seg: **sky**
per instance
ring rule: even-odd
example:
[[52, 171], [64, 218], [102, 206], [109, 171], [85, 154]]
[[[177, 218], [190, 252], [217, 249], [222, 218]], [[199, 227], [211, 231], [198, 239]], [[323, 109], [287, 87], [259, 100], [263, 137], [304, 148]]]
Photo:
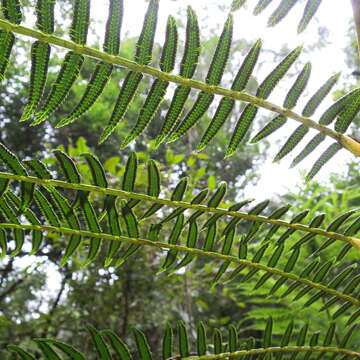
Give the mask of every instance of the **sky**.
[[[345, 58], [342, 50], [348, 44], [347, 33], [350, 19], [352, 15], [350, 1], [323, 1], [319, 13], [322, 25], [328, 28], [327, 46], [301, 55], [302, 62], [311, 61], [313, 65], [313, 73], [308, 88], [307, 96], [300, 100], [300, 105], [296, 110], [301, 110], [301, 106], [318, 87], [324, 81], [335, 72], [342, 71], [344, 76], [348, 75], [355, 69], [348, 69], [345, 63]], [[280, 50], [285, 43], [291, 50], [301, 44], [312, 44], [318, 41], [317, 30], [320, 22], [316, 16], [302, 35], [296, 35], [296, 26], [301, 16], [303, 6], [296, 6], [286, 19], [274, 28], [266, 28], [266, 21], [278, 2], [274, 1], [272, 5], [260, 16], [254, 17], [249, 10], [243, 9], [236, 12], [234, 18], [234, 39], [244, 38], [254, 41], [260, 37], [264, 40], [264, 47]], [[294, 169], [288, 169], [292, 157], [282, 160], [280, 164], [273, 164], [271, 158], [275, 156], [278, 145], [271, 146], [269, 159], [261, 165], [261, 177], [256, 186], [249, 185], [245, 192], [246, 197], [252, 197], [262, 200], [277, 194], [285, 193], [296, 184], [304, 184], [300, 172], [310, 168], [316, 158], [312, 157], [301, 166]], [[172, 14], [178, 19], [186, 20], [184, 10], [179, 14], [180, 9], [186, 10], [187, 5], [191, 5], [196, 11], [202, 23], [208, 25], [203, 31], [204, 35], [213, 29], [219, 31], [226, 18], [228, 10], [232, 0], [183, 0], [179, 1], [169, 0], [160, 0], [160, 6], [159, 21], [155, 40], [163, 44], [165, 27], [168, 14]], [[125, 20], [123, 26], [123, 36], [136, 36], [140, 33], [144, 14], [146, 10], [146, 2], [142, 0], [125, 0]], [[320, 181], [326, 180], [331, 171], [339, 172], [339, 168], [352, 156], [343, 151], [337, 157], [335, 162], [321, 171], [318, 177]], [[60, 278], [56, 267], [47, 267], [48, 275], [48, 287], [46, 291], [47, 295], [53, 295], [58, 290], [56, 284], [60, 284]], [[93, 1], [91, 15], [97, 21], [105, 22], [107, 15], [107, 1]], [[276, 140], [280, 140], [299, 124], [295, 122], [278, 134]], [[29, 256], [23, 259], [21, 266], [26, 266], [37, 259]], [[269, 68], [263, 67], [261, 77], [275, 65], [269, 61]], [[220, 12], [216, 4], [221, 2], [227, 11]], [[342, 87], [346, 80], [344, 77], [339, 83], [338, 88]], [[325, 104], [325, 109], [331, 102], [331, 96]], [[256, 0], [248, 0], [249, 4], [256, 4]], [[276, 96], [268, 99], [275, 102]], [[92, 28], [98, 34], [102, 32]], [[203, 10], [206, 4], [207, 9]], [[183, 34], [179, 35], [183, 38]], [[273, 136], [270, 140], [274, 140]]]

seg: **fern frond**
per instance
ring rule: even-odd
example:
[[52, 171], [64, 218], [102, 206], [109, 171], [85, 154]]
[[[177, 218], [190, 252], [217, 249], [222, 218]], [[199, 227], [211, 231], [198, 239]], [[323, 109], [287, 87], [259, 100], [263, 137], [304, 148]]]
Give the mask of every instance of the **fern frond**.
[[[260, 98], [265, 99], [269, 96], [272, 91], [277, 84], [283, 77], [295, 61], [302, 51], [302, 47], [298, 47], [286, 56], [276, 67], [265, 79], [259, 86], [255, 95]], [[252, 123], [257, 113], [258, 109], [255, 105], [250, 104], [245, 107], [237, 123], [228, 146], [225, 156], [226, 157], [233, 155], [242, 139], [243, 139]]]
[[[164, 333], [162, 343], [162, 359], [216, 360], [221, 359], [247, 359], [257, 356], [268, 358], [274, 355], [279, 360], [285, 355], [291, 355], [294, 359], [298, 353], [305, 353], [305, 359], [314, 354], [320, 352], [320, 357], [325, 353], [336, 355], [343, 355], [352, 359], [360, 359], [360, 354], [345, 347], [352, 333], [348, 332], [343, 336], [338, 335], [335, 323], [331, 323], [324, 334], [315, 331], [308, 340], [309, 328], [308, 324], [303, 325], [297, 333], [294, 340], [290, 339], [295, 327], [293, 322], [289, 322], [284, 334], [278, 334], [274, 329], [274, 322], [271, 317], [267, 319], [265, 327], [262, 331], [262, 340], [257, 344], [248, 341], [244, 344], [245, 339], [240, 337], [235, 326], [230, 324], [225, 331], [217, 328], [212, 329], [212, 341], [207, 334], [208, 330], [202, 322], [197, 324], [197, 336], [194, 342], [194, 350], [192, 350], [192, 340], [184, 322], [180, 320], [176, 325], [176, 337], [177, 342], [175, 346], [173, 327], [167, 323]], [[106, 360], [111, 358], [112, 351], [123, 360], [133, 360], [132, 352], [129, 348], [118, 336], [113, 330], [98, 330], [90, 325], [86, 325], [86, 329], [90, 335], [92, 345], [99, 359]], [[59, 358], [57, 350], [76, 360], [85, 360], [85, 355], [72, 346], [56, 339], [44, 338], [37, 338], [33, 340], [46, 359], [55, 359]], [[153, 360], [153, 355], [147, 337], [144, 332], [137, 328], [133, 328], [132, 333], [135, 341], [133, 343], [139, 358], [143, 360]], [[7, 349], [18, 354], [22, 360], [33, 360], [32, 355], [22, 348], [15, 345], [9, 345]], [[282, 335], [281, 344], [276, 345], [277, 341], [275, 335]], [[335, 336], [341, 339], [340, 344], [334, 345]], [[352, 330], [357, 329], [353, 326]]]
[[[143, 74], [130, 71], [125, 79], [108, 124], [100, 137], [99, 143], [103, 143], [115, 129], [117, 125], [122, 119], [128, 107], [133, 99], [139, 84], [143, 76]], [[157, 22], [157, 16], [159, 4], [159, 0], [150, 0], [143, 27], [136, 46], [136, 50], [134, 58], [135, 62], [141, 65], [146, 65], [150, 63], [152, 56], [152, 52]]]
[[321, 4], [322, 0], [308, 0], [304, 9], [304, 11], [297, 30], [299, 34], [300, 33], [303, 32], [318, 9]]
[[[187, 9], [187, 16], [186, 37], [184, 53], [180, 66], [180, 76], [189, 79], [194, 75], [200, 53], [200, 40], [199, 27], [196, 14], [190, 6]], [[172, 101], [159, 134], [156, 139], [156, 145], [158, 146], [163, 142], [174, 127], [180, 116], [181, 112], [190, 92], [190, 88], [182, 86], [178, 86], [175, 91]]]
[[[8, 64], [11, 53], [11, 51], [15, 41], [15, 37], [13, 33], [0, 29], [0, 54], [1, 52], [0, 61], [0, 81], [4, 80], [4, 75]], [[20, 1], [16, 0], [3, 0], [1, 9], [4, 15], [5, 19], [15, 24], [20, 24], [22, 17], [21, 9], [20, 5]]]
[[[166, 92], [169, 82], [162, 80], [156, 79], [153, 84], [151, 89], [141, 110], [136, 124], [130, 133], [122, 143], [121, 148], [125, 147], [143, 132], [143, 131], [149, 124], [162, 102]], [[178, 37], [176, 23], [174, 18], [170, 16], [168, 20], [166, 33], [166, 37], [160, 62], [160, 69], [165, 72], [170, 72], [174, 69], [177, 47], [177, 41]]]
[[[214, 136], [231, 112], [235, 100], [245, 101], [252, 116], [246, 116], [243, 124], [237, 126], [228, 155], [236, 148], [236, 143], [241, 141], [251, 124], [258, 107], [267, 109], [284, 117], [298, 121], [307, 128], [313, 128], [331, 138], [356, 155], [360, 154], [360, 147], [356, 141], [324, 126], [325, 123], [341, 112], [345, 99], [338, 104], [331, 106], [318, 123], [308, 118], [309, 114], [308, 108], [302, 116], [290, 110], [296, 97], [301, 91], [306, 81], [294, 88], [295, 98], [289, 93], [284, 108], [278, 106], [265, 100], [279, 80], [287, 70], [286, 60], [276, 68], [260, 86], [255, 97], [242, 91], [254, 67], [261, 44], [256, 43], [249, 59], [247, 58], [233, 83], [232, 89], [224, 89], [218, 85], [229, 50], [229, 41], [222, 41], [217, 48], [222, 49], [214, 58], [213, 64], [209, 70], [207, 79], [205, 83], [191, 79], [196, 67], [200, 50], [199, 29], [195, 13], [189, 7], [188, 12], [187, 36], [184, 56], [180, 66], [180, 75], [171, 75], [160, 63], [160, 71], [147, 65], [151, 58], [151, 51], [156, 23], [156, 17], [158, 5], [156, 1], [150, 2], [148, 11], [138, 43], [134, 62], [116, 55], [120, 40], [119, 35], [122, 11], [122, 1], [110, 2], [109, 14], [105, 38], [104, 51], [99, 51], [84, 45], [62, 39], [42, 31], [34, 30], [0, 19], [0, 28], [7, 33], [17, 33], [32, 37], [45, 44], [58, 46], [70, 50], [43, 109], [38, 114], [33, 123], [36, 124], [41, 122], [56, 109], [66, 96], [76, 78], [84, 56], [89, 56], [100, 60], [96, 70], [79, 105], [67, 119], [62, 120], [58, 126], [71, 122], [90, 108], [101, 93], [110, 76], [113, 66], [125, 67], [130, 70], [123, 84], [110, 121], [106, 127], [100, 140], [103, 142], [114, 130], [132, 101], [143, 75], [147, 74], [156, 78], [145, 107], [147, 116], [141, 116], [133, 132], [127, 135], [124, 145], [145, 128], [154, 111], [160, 104], [168, 83], [172, 82], [178, 84], [168, 112], [161, 130], [156, 139], [156, 146], [160, 145], [166, 138], [172, 139], [185, 132], [202, 117], [215, 94], [224, 96], [215, 115], [197, 149], [203, 148]], [[37, 73], [38, 80], [31, 80], [33, 90], [29, 105], [25, 110], [22, 120], [28, 119], [35, 110], [35, 104], [41, 95], [46, 76], [47, 46], [44, 45], [38, 56], [43, 62], [33, 61], [33, 74]], [[87, 25], [88, 8], [85, 1], [74, 8], [86, 20], [72, 23], [76, 29], [73, 39], [80, 43], [84, 42]], [[191, 89], [197, 89], [201, 91], [195, 106], [187, 115], [179, 128], [179, 119]], [[223, 40], [231, 40], [230, 15]], [[297, 49], [288, 59], [289, 67], [301, 49]], [[319, 99], [312, 98], [308, 105], [314, 107]], [[47, 29], [52, 30], [52, 21], [48, 21]], [[234, 2], [233, 11], [242, 3]], [[267, 131], [273, 130], [279, 126], [278, 122]], [[51, 9], [47, 3], [47, 14]], [[356, 100], [349, 95], [348, 100]], [[175, 130], [175, 125], [181, 132]]]
[[[46, 120], [60, 105], [65, 99], [78, 76], [84, 60], [84, 56], [75, 52], [71, 51], [66, 54], [58, 76], [54, 83], [42, 109], [38, 112], [35, 119], [32, 123], [32, 126], [37, 125]], [[74, 7], [73, 19], [70, 31], [70, 37], [73, 42], [80, 45], [84, 45], [86, 42], [89, 24], [90, 8], [90, 0], [80, 0], [75, 2]], [[42, 71], [42, 76], [46, 77], [46, 73], [48, 62], [43, 54], [41, 59], [41, 63], [45, 63], [39, 71], [37, 76], [41, 82], [41, 77], [40, 71]], [[34, 62], [34, 81], [37, 80], [35, 77], [36, 66]], [[42, 92], [45, 80], [44, 77], [41, 91]], [[40, 96], [40, 91], [37, 91], [37, 97]], [[35, 109], [31, 108], [31, 112]], [[34, 59], [35, 61], [40, 59]], [[33, 87], [36, 83], [35, 81]]]
[[[113, 69], [113, 65], [102, 61], [97, 64], [97, 65], [83, 96], [79, 103], [66, 118], [62, 119], [56, 126], [58, 128], [66, 125], [74, 121], [88, 111], [97, 100], [102, 93], [107, 83], [110, 79]], [[109, 6], [109, 15], [106, 26], [105, 40], [103, 45], [104, 51], [114, 55], [118, 55], [120, 44], [120, 36], [123, 14], [123, 0], [111, 0]]]
[[[205, 133], [197, 146], [196, 151], [200, 151], [213, 139], [224, 123], [230, 114], [235, 104], [235, 100], [224, 97], [221, 101], [212, 120], [211, 121]], [[232, 85], [231, 89], [237, 91], [241, 91], [245, 88], [257, 62], [262, 44], [262, 40], [258, 40], [253, 46], [245, 58], [238, 72]]]
[[[64, 265], [80, 246], [82, 238], [90, 238], [89, 251], [82, 263], [84, 267], [94, 261], [103, 245], [110, 244], [105, 260], [105, 266], [120, 266], [144, 245], [169, 250], [160, 272], [173, 272], [190, 263], [198, 256], [221, 260], [222, 264], [212, 284], [218, 283], [231, 264], [239, 265], [230, 276], [231, 280], [238, 276], [245, 268], [249, 268], [248, 273], [243, 277], [243, 281], [256, 280], [255, 288], [259, 288], [273, 276], [279, 277], [276, 289], [290, 279], [294, 284], [283, 296], [287, 296], [302, 285], [297, 297], [301, 298], [314, 289], [322, 292], [314, 298], [330, 295], [343, 300], [345, 305], [334, 313], [338, 316], [353, 306], [360, 306], [360, 302], [350, 295], [334, 289], [334, 283], [327, 280], [327, 272], [332, 271], [329, 264], [323, 264], [316, 270], [307, 267], [308, 271], [299, 275], [292, 273], [299, 258], [299, 251], [318, 235], [334, 240], [341, 240], [351, 247], [359, 248], [360, 241], [352, 236], [360, 230], [356, 220], [347, 227], [343, 234], [337, 230], [355, 211], [349, 212], [334, 220], [325, 231], [319, 227], [325, 218], [322, 214], [315, 216], [307, 226], [298, 223], [308, 212], [300, 213], [289, 222], [280, 219], [289, 209], [289, 205], [279, 207], [267, 216], [259, 215], [270, 204], [268, 200], [255, 205], [247, 212], [238, 212], [240, 208], [251, 201], [247, 200], [231, 206], [228, 210], [217, 207], [223, 202], [226, 190], [226, 183], [220, 184], [205, 206], [199, 204], [205, 199], [207, 191], [203, 190], [189, 202], [183, 201], [187, 183], [187, 178], [182, 178], [174, 190], [170, 200], [159, 198], [160, 184], [159, 174], [154, 162], [150, 161], [148, 165], [148, 195], [133, 193], [137, 170], [136, 154], [130, 156], [124, 173], [122, 190], [110, 189], [103, 168], [97, 159], [90, 155], [84, 155], [90, 168], [95, 185], [83, 184], [73, 160], [64, 153], [57, 150], [55, 154], [63, 170], [66, 181], [53, 180], [42, 163], [35, 161], [26, 162], [36, 176], [0, 173], [0, 178], [18, 180], [36, 187], [31, 206], [37, 206], [48, 224], [34, 217], [28, 206], [22, 211], [29, 223], [26, 223], [17, 210], [22, 201], [8, 189], [0, 202], [0, 210], [7, 222], [0, 224], [0, 229], [13, 229], [16, 244], [13, 256], [21, 250], [24, 242], [24, 230], [33, 231], [32, 244], [32, 253], [36, 252], [42, 239], [40, 235], [47, 231], [71, 235], [60, 265]], [[91, 193], [100, 193], [105, 195], [104, 206], [108, 220], [109, 232], [99, 226], [99, 217], [93, 207]], [[176, 209], [169, 215], [159, 214], [160, 220], [155, 223], [150, 222], [147, 239], [139, 238], [145, 223], [137, 221], [152, 216], [165, 205]], [[249, 249], [255, 238], [266, 224], [271, 226], [264, 234], [264, 241], [253, 255]], [[173, 229], [167, 242], [160, 241], [160, 233], [165, 223], [176, 218]], [[7, 150], [2, 152], [11, 170], [20, 168], [21, 162]], [[288, 244], [292, 245], [292, 255], [282, 271], [279, 267], [278, 262]], [[200, 216], [209, 215], [202, 228], [206, 231], [201, 248], [196, 247], [199, 237], [198, 224]], [[241, 219], [251, 221], [250, 227], [240, 238], [236, 236], [236, 226]], [[270, 246], [270, 240], [280, 228], [287, 229], [278, 239], [275, 246]], [[68, 198], [60, 194], [57, 188], [68, 188], [67, 193], [77, 200], [70, 205]], [[140, 200], [149, 204], [141, 215], [134, 207]], [[297, 230], [305, 234], [296, 242], [288, 238]], [[188, 224], [187, 245], [181, 245], [184, 229]], [[86, 230], [81, 228], [78, 213], [78, 209], [84, 216]], [[126, 235], [122, 235], [119, 220], [119, 213], [126, 227]], [[222, 235], [218, 234], [221, 219], [226, 223]], [[128, 247], [119, 255], [120, 243], [129, 243]], [[193, 210], [187, 222], [184, 213], [186, 209]], [[185, 253], [185, 257], [177, 263], [177, 256], [181, 253]], [[217, 249], [218, 245], [215, 241], [219, 235], [222, 249]], [[232, 255], [239, 250], [238, 258]], [[346, 280], [340, 286], [346, 287]], [[44, 198], [52, 198], [51, 203]], [[259, 271], [264, 273], [258, 278]], [[327, 271], [321, 270], [325, 266]]]
[[333, 143], [333, 144], [329, 146], [314, 164], [310, 171], [309, 172], [306, 176], [306, 181], [310, 181], [320, 170], [328, 161], [330, 161], [333, 156], [342, 148], [340, 144], [336, 143]]
[[282, 19], [286, 17], [286, 16], [289, 12], [294, 6], [297, 2], [299, 0], [282, 0], [278, 7], [277, 8], [270, 17], [268, 21], [268, 26], [274, 26], [279, 23]]
[[[231, 14], [230, 14], [225, 24], [216, 49], [206, 77], [205, 83], [211, 85], [218, 85], [220, 82], [225, 69], [230, 52], [230, 48], [232, 39], [233, 25], [233, 19]], [[193, 127], [198, 120], [202, 117], [209, 107], [214, 97], [214, 95], [205, 92], [201, 92], [198, 97], [193, 107], [186, 116], [184, 120], [177, 127], [168, 140], [167, 143], [173, 142], [180, 137], [192, 127]]]

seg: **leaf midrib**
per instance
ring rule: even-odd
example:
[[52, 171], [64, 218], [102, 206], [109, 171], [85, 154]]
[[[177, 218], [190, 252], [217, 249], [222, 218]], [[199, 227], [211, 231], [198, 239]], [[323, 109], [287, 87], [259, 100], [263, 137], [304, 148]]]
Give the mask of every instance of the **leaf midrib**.
[[258, 215], [253, 215], [242, 212], [235, 212], [220, 208], [211, 208], [204, 205], [193, 204], [182, 201], [177, 201], [149, 196], [147, 195], [133, 192], [129, 192], [117, 189], [109, 188], [103, 188], [98, 186], [80, 183], [81, 184], [69, 183], [64, 181], [51, 179], [42, 179], [30, 176], [24, 176], [1, 172], [0, 173], [0, 178], [21, 181], [38, 184], [47, 185], [75, 190], [81, 190], [89, 192], [100, 193], [106, 195], [113, 195], [119, 197], [141, 200], [173, 207], [179, 207], [191, 210], [199, 210], [204, 212], [237, 217], [247, 220], [275, 225], [315, 234], [349, 243], [354, 247], [360, 249], [360, 239], [353, 237], [331, 232], [318, 228], [311, 228], [305, 225], [289, 223], [283, 220], [273, 219]]
[[251, 261], [215, 252], [206, 251], [196, 248], [189, 248], [185, 246], [153, 241], [140, 238], [134, 238], [123, 236], [116, 236], [105, 233], [96, 233], [85, 230], [78, 230], [62, 227], [56, 227], [44, 225], [16, 224], [0, 223], [0, 228], [37, 230], [44, 231], [48, 231], [72, 235], [73, 234], [85, 237], [99, 238], [112, 241], [118, 241], [142, 245], [150, 246], [162, 249], [166, 249], [185, 252], [221, 260], [245, 265], [249, 267], [268, 272], [272, 274], [281, 276], [301, 283], [324, 292], [330, 295], [335, 296], [343, 300], [351, 303], [357, 307], [360, 307], [360, 301], [352, 297], [320, 284], [307, 279], [302, 278], [294, 274], [285, 272], [276, 268], [269, 267], [265, 265], [251, 262]]

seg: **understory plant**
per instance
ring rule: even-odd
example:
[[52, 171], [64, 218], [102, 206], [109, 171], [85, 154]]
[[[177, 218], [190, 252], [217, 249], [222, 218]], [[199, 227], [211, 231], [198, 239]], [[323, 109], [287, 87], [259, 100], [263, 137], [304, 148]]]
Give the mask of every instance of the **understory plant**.
[[[161, 165], [154, 160], [141, 161], [133, 151], [122, 165], [121, 187], [114, 187], [115, 179], [91, 151], [74, 157], [59, 149], [54, 149], [52, 162], [38, 158], [21, 159], [5, 144], [0, 143], [0, 159], [3, 166], [0, 173], [0, 256], [15, 257], [30, 247], [29, 254], [35, 256], [54, 233], [59, 236], [54, 246], [63, 249], [59, 267], [75, 261], [79, 264], [78, 271], [98, 260], [102, 267], [118, 269], [145, 248], [154, 249], [162, 263], [155, 275], [169, 276], [183, 271], [197, 261], [215, 265], [209, 288], [242, 286], [246, 295], [270, 299], [271, 306], [286, 313], [286, 307], [298, 306], [300, 311], [312, 308], [321, 316], [326, 313], [328, 322], [323, 333], [311, 330], [311, 318], [299, 323], [289, 320], [282, 332], [274, 331], [276, 320], [264, 306], [265, 326], [257, 338], [243, 336], [241, 324], [231, 324], [225, 329], [207, 329], [206, 319], [193, 327], [197, 331], [189, 331], [184, 321], [165, 326], [161, 349], [151, 349], [144, 333], [138, 328], [132, 329], [134, 341], [129, 346], [112, 330], [97, 329], [90, 324], [85, 327], [93, 345], [93, 353], [86, 354], [59, 339], [35, 337], [36, 350], [12, 344], [6, 348], [21, 359], [94, 359], [151, 359], [161, 355], [163, 359], [278, 359], [285, 358], [360, 359], [359, 336], [360, 301], [359, 294], [360, 209], [351, 205], [336, 216], [304, 209], [300, 211], [301, 203], [277, 204], [266, 199], [256, 203], [251, 199], [226, 199], [227, 183], [221, 182], [211, 191], [205, 188], [187, 189], [191, 179], [185, 177], [162, 186]], [[217, 140], [216, 136], [234, 110], [237, 102], [244, 103], [231, 132], [224, 156], [230, 158], [244, 141], [255, 143], [296, 120], [298, 127], [288, 136], [273, 160], [279, 161], [297, 148], [311, 129], [315, 134], [292, 159], [293, 167], [312, 153], [318, 153], [316, 161], [308, 170], [305, 180], [310, 181], [339, 151], [349, 151], [355, 156], [360, 156], [360, 143], [347, 132], [360, 108], [360, 89], [354, 88], [334, 102], [319, 115], [316, 111], [340, 77], [340, 73], [333, 74], [310, 95], [299, 113], [296, 108], [299, 99], [304, 96], [313, 66], [306, 62], [291, 80], [285, 80], [285, 76], [301, 56], [301, 45], [289, 52], [257, 86], [253, 95], [248, 92], [247, 87], [262, 54], [262, 39], [257, 40], [243, 59], [229, 89], [220, 85], [232, 52], [234, 14], [244, 6], [254, 6], [254, 16], [277, 2], [267, 24], [275, 27], [295, 5], [304, 6], [303, 14], [298, 23], [298, 32], [303, 32], [321, 4], [322, 0], [264, 0], [254, 1], [234, 0], [227, 8], [228, 14], [204, 81], [194, 79], [201, 50], [199, 27], [196, 13], [191, 7], [187, 8], [186, 31], [182, 58], [177, 64], [178, 38], [177, 20], [173, 15], [167, 19], [165, 40], [157, 67], [151, 65], [160, 0], [149, 0], [141, 33], [138, 37], [133, 60], [119, 56], [120, 36], [126, 0], [110, 0], [102, 50], [87, 45], [87, 37], [90, 24], [90, 0], [74, 0], [69, 37], [54, 34], [54, 0], [36, 0], [36, 23], [33, 27], [23, 26], [23, 10], [19, 0], [2, 0], [2, 18], [0, 22], [0, 79], [4, 79], [18, 36], [31, 43], [31, 67], [27, 102], [19, 120], [35, 127], [50, 119], [61, 106], [80, 74], [86, 57], [97, 63], [79, 103], [53, 126], [57, 129], [70, 126], [93, 107], [115, 72], [120, 68], [127, 73], [114, 102], [112, 112], [99, 137], [99, 144], [105, 144], [117, 132], [122, 138], [121, 148], [130, 147], [155, 119], [155, 115], [173, 88], [171, 100], [153, 143], [154, 149], [176, 141], [203, 122], [217, 95], [222, 96], [202, 135], [190, 147], [198, 153]], [[131, 130], [125, 134], [120, 126], [144, 79], [149, 89]], [[49, 64], [55, 47], [66, 51], [59, 71], [48, 93], [44, 96]], [[255, 134], [250, 133], [259, 109], [270, 110], [272, 119]], [[267, 100], [280, 81], [286, 82], [286, 96], [273, 103]], [[319, 146], [326, 140], [331, 140], [328, 149], [318, 154]], [[194, 102], [190, 98], [191, 90], [198, 92]], [[91, 183], [84, 181], [84, 172], [90, 175]], [[356, 15], [357, 1], [353, 0]]]

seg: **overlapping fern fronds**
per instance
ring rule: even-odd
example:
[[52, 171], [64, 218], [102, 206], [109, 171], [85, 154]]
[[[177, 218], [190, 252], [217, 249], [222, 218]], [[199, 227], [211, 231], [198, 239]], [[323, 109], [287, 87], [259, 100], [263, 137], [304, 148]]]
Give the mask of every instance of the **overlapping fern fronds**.
[[[351, 210], [333, 219], [325, 229], [321, 227], [326, 217], [322, 213], [306, 221], [307, 211], [296, 214], [288, 221], [280, 220], [290, 209], [289, 205], [280, 206], [264, 217], [269, 200], [250, 206], [251, 200], [241, 201], [226, 208], [222, 207], [226, 193], [226, 183], [221, 183], [211, 196], [204, 188], [188, 201], [184, 201], [188, 178], [181, 178], [169, 199], [159, 198], [161, 189], [159, 168], [152, 159], [147, 164], [147, 193], [143, 194], [134, 192], [138, 166], [136, 154], [131, 154], [125, 167], [121, 189], [110, 188], [104, 169], [96, 157], [88, 153], [81, 158], [89, 167], [94, 185], [83, 184], [75, 162], [65, 153], [59, 150], [53, 151], [66, 180], [56, 180], [44, 164], [38, 160], [21, 161], [5, 147], [0, 145], [0, 158], [11, 173], [0, 172], [1, 197], [0, 202], [0, 244], [3, 255], [16, 256], [21, 252], [25, 241], [30, 240], [32, 244], [31, 254], [36, 254], [41, 247], [48, 232], [63, 234], [65, 252], [59, 265], [63, 265], [72, 257], [78, 254], [84, 267], [93, 262], [101, 252], [105, 255], [104, 266], [119, 267], [144, 246], [168, 250], [162, 265], [158, 272], [172, 274], [199, 257], [220, 261], [221, 265], [213, 280], [213, 285], [225, 280], [253, 281], [255, 290], [261, 287], [270, 279], [277, 279], [268, 294], [273, 295], [286, 283], [286, 288], [282, 296], [295, 294], [294, 301], [305, 297], [307, 306], [322, 298], [324, 302], [323, 311], [334, 307], [333, 317], [346, 316], [350, 325], [360, 316], [360, 302], [357, 297], [360, 275], [352, 263], [339, 271], [338, 264], [350, 250], [359, 251], [360, 239], [354, 237], [360, 230], [358, 209]], [[345, 244], [335, 260], [321, 261], [315, 255], [306, 259], [307, 245], [317, 237], [322, 239], [322, 245], [315, 250], [317, 255], [336, 242], [340, 241]], [[95, 194], [102, 194], [100, 212], [96, 213], [95, 198]], [[239, 225], [247, 224], [243, 233], [237, 234]], [[89, 243], [86, 256], [82, 250], [84, 243]], [[279, 259], [287, 256], [287, 264], [280, 264]], [[12, 250], [8, 249], [13, 239], [15, 244]], [[249, 211], [239, 211], [249, 205]], [[307, 225], [300, 224], [305, 220]]]
[[[217, 328], [211, 329], [212, 336], [209, 340], [209, 330], [203, 322], [197, 323], [195, 345], [193, 349], [191, 339], [183, 321], [179, 321], [175, 329], [169, 324], [165, 328], [162, 340], [162, 347], [155, 352], [164, 360], [176, 359], [201, 360], [234, 359], [251, 359], [255, 356], [271, 360], [272, 353], [277, 359], [286, 358], [291, 355], [291, 359], [295, 359], [297, 355], [303, 353], [303, 359], [309, 359], [312, 355], [321, 357], [326, 353], [334, 359], [342, 354], [342, 359], [350, 358], [354, 360], [360, 358], [360, 353], [346, 349], [347, 344], [357, 326], [353, 326], [347, 333], [341, 335], [337, 334], [335, 323], [331, 323], [324, 335], [318, 331], [311, 333], [308, 323], [299, 328], [291, 321], [283, 334], [273, 334], [273, 319], [269, 317], [261, 338], [259, 342], [252, 338], [245, 338], [240, 335], [242, 329], [230, 324], [225, 331]], [[86, 329], [90, 336], [92, 345], [98, 359], [105, 360], [115, 359], [128, 360], [135, 358], [143, 360], [150, 360], [154, 358], [155, 349], [151, 349], [146, 336], [143, 331], [133, 327], [132, 332], [135, 342], [135, 349], [131, 349], [113, 330], [98, 330], [87, 324]], [[49, 360], [60, 359], [59, 355], [65, 355], [72, 359], [85, 360], [86, 356], [74, 347], [56, 339], [48, 338], [38, 338], [33, 339], [44, 359]], [[8, 350], [17, 354], [21, 360], [34, 360], [34, 356], [24, 348], [14, 345], [9, 345]], [[281, 339], [280, 341], [274, 339], [274, 335]]]
[[[109, 121], [100, 137], [100, 142], [104, 142], [116, 129], [133, 100], [144, 74], [156, 77], [131, 132], [125, 135], [122, 146], [126, 146], [140, 135], [151, 122], [165, 95], [170, 82], [178, 84], [156, 140], [157, 145], [177, 140], [199, 122], [212, 104], [215, 94], [224, 96], [196, 148], [197, 152], [205, 148], [230, 116], [236, 100], [248, 103], [236, 122], [225, 156], [232, 156], [251, 128], [259, 107], [267, 109], [278, 114], [275, 118], [253, 137], [252, 142], [258, 141], [282, 127], [289, 118], [298, 121], [302, 124], [290, 135], [275, 159], [279, 160], [291, 152], [303, 140], [310, 127], [319, 132], [295, 158], [292, 165], [296, 165], [312, 152], [328, 136], [335, 141], [317, 160], [307, 176], [311, 178], [344, 146], [356, 155], [360, 154], [360, 144], [344, 134], [360, 109], [360, 90], [356, 89], [342, 97], [325, 111], [317, 122], [310, 119], [336, 82], [340, 74], [333, 75], [314, 93], [300, 114], [292, 111], [305, 88], [310, 75], [311, 65], [307, 63], [289, 90], [282, 108], [266, 100], [300, 55], [301, 47], [297, 48], [282, 60], [260, 84], [254, 96], [245, 92], [247, 83], [255, 68], [261, 50], [261, 40], [257, 41], [243, 61], [230, 89], [219, 87], [231, 51], [233, 12], [242, 5], [245, 1], [234, 1], [230, 10], [204, 82], [192, 80], [200, 54], [199, 28], [195, 12], [189, 7], [187, 13], [186, 42], [179, 75], [172, 75], [177, 49], [177, 28], [175, 19], [169, 15], [166, 31], [166, 38], [162, 51], [159, 70], [150, 66], [159, 5], [159, 0], [150, 0], [142, 29], [137, 43], [133, 62], [118, 56], [123, 12], [123, 0], [109, 0], [109, 15], [106, 25], [103, 52], [86, 46], [86, 41], [89, 24], [90, 0], [75, 0], [73, 19], [70, 31], [71, 42], [53, 35], [54, 11], [54, 0], [37, 1], [37, 30], [19, 26], [22, 17], [19, 0], [7, 1], [3, 0], [3, 12], [6, 20], [0, 20], [0, 50], [2, 54], [0, 66], [0, 76], [4, 75], [16, 34], [20, 34], [37, 39], [31, 50], [32, 65], [31, 70], [29, 99], [20, 121], [32, 120], [31, 126], [46, 120], [61, 105], [78, 76], [85, 56], [99, 59], [98, 64], [79, 103], [68, 116], [57, 122], [57, 128], [71, 123], [88, 111], [99, 98], [111, 76], [114, 66], [124, 67], [129, 70], [122, 85]], [[65, 57], [59, 73], [47, 98], [41, 103], [42, 96], [47, 76], [51, 45], [55, 45], [69, 50]], [[282, 1], [270, 19], [270, 25], [274, 25], [284, 17], [297, 1]], [[321, 1], [308, 0], [298, 29], [303, 30], [319, 6]], [[187, 114], [183, 114], [191, 88], [201, 90], [195, 102]], [[254, 10], [257, 14], [271, 2], [260, 0]], [[335, 130], [326, 127], [335, 121]]]

